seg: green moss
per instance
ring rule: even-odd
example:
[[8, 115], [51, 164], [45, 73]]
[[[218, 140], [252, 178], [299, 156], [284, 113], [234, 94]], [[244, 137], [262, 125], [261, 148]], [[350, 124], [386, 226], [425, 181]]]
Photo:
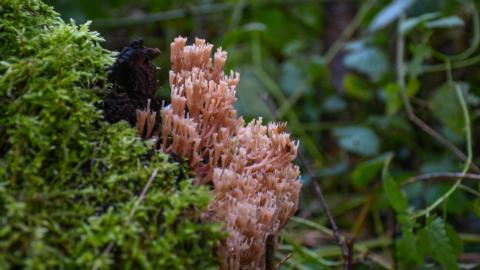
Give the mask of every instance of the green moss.
[[[99, 46], [101, 39], [97, 33], [89, 31], [88, 24], [80, 26], [64, 23], [52, 9], [37, 0], [0, 0], [0, 143], [0, 268], [61, 269], [88, 269], [96, 265], [103, 269], [111, 267], [126, 269], [207, 269], [217, 265], [210, 251], [221, 237], [219, 225], [203, 224], [199, 219], [200, 210], [205, 209], [210, 198], [206, 189], [194, 187], [185, 178], [186, 172], [179, 165], [168, 160], [167, 156], [159, 152], [152, 153], [147, 142], [142, 141], [126, 123], [111, 125], [104, 122], [96, 105], [101, 99], [105, 86], [106, 67], [113, 62], [113, 54]], [[155, 169], [158, 173], [130, 220], [128, 215]], [[109, 244], [113, 248], [105, 253]]]

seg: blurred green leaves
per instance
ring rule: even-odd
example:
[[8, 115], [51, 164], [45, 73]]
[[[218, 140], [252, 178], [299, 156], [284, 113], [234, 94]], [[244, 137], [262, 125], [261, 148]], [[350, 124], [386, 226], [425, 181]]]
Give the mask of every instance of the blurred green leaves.
[[390, 158], [385, 160], [384, 165], [382, 172], [383, 184], [383, 189], [390, 203], [397, 213], [402, 213], [406, 211], [408, 207], [408, 203], [406, 198], [402, 192], [399, 185], [389, 171], [389, 164], [393, 156], [390, 156]]
[[408, 8], [413, 4], [414, 4], [416, 0], [393, 0], [390, 4], [383, 8], [375, 17], [371, 23], [368, 28], [371, 31], [376, 31], [386, 26], [391, 23], [397, 18]]
[[386, 98], [386, 111], [387, 115], [392, 115], [396, 113], [402, 106], [403, 104], [401, 95], [400, 90], [401, 92], [400, 87], [397, 83], [391, 83], [386, 86], [385, 90]]
[[279, 9], [272, 8], [268, 9], [258, 9], [253, 17], [253, 21], [262, 22], [266, 26], [267, 30], [262, 34], [262, 38], [270, 47], [275, 49], [281, 51], [286, 43], [286, 41], [294, 39], [299, 33], [299, 28], [293, 23], [289, 22], [289, 20], [285, 20], [285, 15], [283, 11]]
[[342, 111], [346, 109], [347, 105], [346, 101], [340, 97], [335, 95], [331, 95], [331, 96], [326, 97], [323, 103], [322, 104], [323, 109], [328, 112], [331, 113], [336, 113]]
[[292, 95], [298, 87], [302, 84], [305, 79], [305, 75], [301, 68], [295, 62], [291, 61], [287, 61], [282, 64], [281, 74], [280, 85], [282, 89], [285, 93], [288, 96]]
[[271, 113], [267, 107], [262, 100], [262, 95], [266, 94], [262, 92], [261, 84], [260, 82], [252, 71], [246, 70], [241, 70], [242, 74], [241, 80], [239, 85], [237, 94], [239, 98], [238, 102], [236, 104], [237, 108], [242, 115], [253, 118], [261, 116], [267, 119], [271, 119]]
[[473, 203], [473, 211], [476, 216], [480, 218], [480, 199], [476, 199]]
[[367, 127], [359, 126], [351, 126], [347, 127], [341, 127], [333, 129], [333, 133], [337, 139], [340, 146], [344, 149], [353, 153], [365, 156], [369, 156], [377, 154], [379, 151], [380, 145], [380, 141], [378, 137], [373, 130]]
[[429, 218], [426, 225], [418, 230], [417, 235], [412, 232], [413, 228], [408, 229], [403, 227], [402, 231], [402, 235], [396, 243], [396, 254], [401, 265], [409, 268], [421, 266], [424, 263], [423, 256], [431, 255], [433, 260], [434, 260], [442, 265], [444, 269], [459, 269], [457, 262], [457, 258], [460, 254], [462, 252], [463, 246], [462, 242], [458, 234], [451, 225], [444, 222], [443, 219], [437, 217], [435, 218]]
[[441, 264], [444, 269], [454, 270], [459, 268], [457, 264], [456, 257], [462, 249], [458, 235], [453, 231], [449, 229], [450, 235], [447, 232], [446, 226], [441, 218], [432, 219], [430, 219], [425, 227], [419, 231], [418, 236], [419, 245], [423, 254], [426, 255], [431, 255], [433, 259]]
[[404, 34], [408, 34], [412, 30], [416, 28], [423, 28], [430, 29], [441, 28], [460, 27], [465, 25], [463, 20], [457, 16], [451, 16], [439, 18], [441, 14], [437, 12], [423, 14], [422, 15], [404, 20], [400, 26], [400, 33]]
[[[463, 119], [463, 112], [459, 101], [455, 92], [454, 85], [450, 83], [445, 83], [436, 90], [431, 100], [433, 114], [447, 127], [453, 131], [460, 135], [464, 133], [465, 122]], [[465, 89], [464, 87], [463, 93], [465, 93]]]
[[431, 20], [439, 17], [441, 13], [435, 12], [431, 13], [428, 13], [420, 15], [420, 16], [409, 18], [403, 21], [402, 22], [400, 26], [400, 33], [405, 34], [406, 34], [415, 28], [417, 28], [419, 25]]
[[375, 158], [362, 162], [353, 170], [352, 177], [352, 183], [355, 187], [360, 188], [364, 188], [377, 176], [384, 166], [385, 162], [386, 162], [392, 158], [392, 153], [386, 153]]
[[362, 101], [366, 101], [371, 100], [374, 96], [374, 94], [371, 88], [373, 88], [372, 87], [369, 82], [365, 79], [357, 75], [350, 73], [345, 76], [343, 83], [346, 95], [348, 95], [348, 96]]
[[402, 231], [402, 236], [397, 240], [395, 245], [396, 249], [396, 255], [399, 260], [399, 264], [400, 264], [406, 268], [423, 264], [423, 256], [419, 251], [417, 247], [417, 241], [416, 237], [412, 231], [404, 228]]
[[442, 18], [430, 21], [425, 23], [425, 26], [428, 28], [440, 28], [455, 27], [464, 26], [464, 22], [457, 16], [450, 16], [448, 17]]
[[353, 51], [348, 54], [344, 59], [344, 64], [348, 67], [352, 69], [362, 73], [368, 75], [370, 79], [374, 81], [378, 81], [383, 75], [389, 71], [389, 63], [388, 58], [384, 51], [376, 47], [367, 47], [362, 49]]

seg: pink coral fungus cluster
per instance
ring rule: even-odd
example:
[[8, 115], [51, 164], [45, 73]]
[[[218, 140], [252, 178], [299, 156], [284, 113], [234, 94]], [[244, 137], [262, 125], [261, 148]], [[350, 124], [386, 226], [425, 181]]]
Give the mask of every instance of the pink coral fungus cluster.
[[186, 45], [186, 38], [178, 37], [171, 44], [171, 58], [172, 68], [170, 72], [171, 104], [162, 108], [161, 113], [162, 119], [160, 140], [161, 148], [167, 152], [172, 152], [189, 160], [190, 166], [196, 171], [196, 182], [213, 185], [214, 199], [210, 204], [206, 216], [211, 220], [223, 222], [229, 235], [217, 250], [221, 260], [221, 269], [263, 269], [270, 268], [271, 254], [279, 231], [297, 209], [300, 188], [299, 169], [293, 162], [297, 154], [298, 143], [294, 142], [285, 131], [285, 124], [271, 123], [263, 126], [261, 118], [246, 125], [243, 119], [237, 115], [234, 105], [236, 98], [236, 87], [239, 82], [239, 73], [224, 74], [223, 68], [227, 58], [227, 53], [218, 48], [211, 57], [213, 46], [200, 39], [196, 39], [194, 45]]

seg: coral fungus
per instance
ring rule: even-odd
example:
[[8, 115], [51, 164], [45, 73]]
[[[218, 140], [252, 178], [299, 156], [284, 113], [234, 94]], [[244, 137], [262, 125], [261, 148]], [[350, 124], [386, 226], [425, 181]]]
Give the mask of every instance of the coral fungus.
[[[196, 171], [196, 182], [213, 185], [214, 198], [205, 216], [211, 220], [224, 222], [225, 228], [229, 235], [217, 252], [221, 259], [222, 269], [260, 269], [271, 268], [268, 254], [274, 247], [277, 234], [297, 208], [300, 187], [299, 168], [292, 163], [296, 156], [298, 146], [285, 131], [285, 124], [271, 123], [265, 126], [260, 118], [246, 125], [243, 119], [238, 117], [234, 108], [236, 89], [239, 79], [239, 73], [224, 74], [223, 68], [227, 58], [227, 53], [218, 48], [211, 59], [212, 46], [201, 39], [196, 39], [194, 45], [186, 45], [186, 39], [178, 36], [171, 45], [171, 56], [172, 68], [170, 72], [171, 104], [161, 109], [162, 123], [159, 133], [161, 148], [167, 152], [172, 152], [189, 160], [190, 166]], [[138, 117], [145, 119], [148, 115], [141, 116], [139, 110]]]

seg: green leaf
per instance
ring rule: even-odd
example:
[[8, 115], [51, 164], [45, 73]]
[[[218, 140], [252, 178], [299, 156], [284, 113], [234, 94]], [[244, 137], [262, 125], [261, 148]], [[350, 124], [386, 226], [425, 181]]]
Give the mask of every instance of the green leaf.
[[[446, 202], [445, 209], [446, 210], [448, 214], [452, 214], [461, 216], [462, 215], [468, 215], [470, 203], [470, 201], [465, 192], [459, 190], [454, 191], [449, 197]], [[438, 196], [440, 196], [446, 192], [451, 187], [445, 183], [441, 185], [439, 185], [439, 189], [440, 193], [435, 199], [431, 201], [433, 203], [434, 200], [438, 199]]]
[[308, 3], [310, 4], [304, 3], [301, 5], [296, 5], [292, 10], [292, 14], [293, 12], [295, 18], [302, 22], [302, 24], [308, 27], [308, 33], [320, 33], [324, 28], [324, 16], [323, 7], [314, 2]]
[[267, 30], [267, 28], [265, 25], [265, 24], [257, 22], [253, 22], [245, 24], [242, 28], [245, 32], [262, 32]]
[[423, 264], [423, 258], [420, 253], [417, 249], [416, 238], [414, 234], [408, 229], [404, 229], [402, 232], [402, 237], [396, 241], [395, 245], [396, 249], [395, 249], [399, 262], [408, 266], [415, 266]]
[[356, 75], [350, 73], [345, 76], [343, 83], [346, 95], [350, 97], [352, 97], [362, 101], [366, 101], [372, 99], [373, 97], [373, 92], [371, 91], [371, 87], [366, 79], [364, 79]]
[[345, 43], [344, 48], [345, 50], [350, 51], [355, 51], [363, 49], [366, 47], [369, 40], [368, 38], [364, 38], [360, 39], [352, 40], [350, 41]]
[[363, 162], [358, 165], [353, 172], [352, 177], [352, 183], [356, 188], [364, 187], [373, 180], [375, 176], [379, 173], [383, 166], [386, 160], [392, 157], [392, 153], [387, 153], [373, 159]]
[[456, 94], [452, 84], [446, 83], [439, 88], [438, 88], [433, 97], [431, 101], [433, 114], [447, 127], [453, 131], [458, 134], [463, 134], [465, 124], [462, 110], [461, 105]]
[[281, 52], [284, 46], [297, 37], [298, 37], [300, 29], [298, 26], [296, 21], [292, 20], [287, 20], [285, 19], [287, 16], [283, 10], [278, 8], [273, 7], [266, 9], [256, 9], [255, 14], [250, 20], [251, 21], [260, 22], [266, 27], [266, 31], [261, 31], [262, 42], [264, 42], [277, 52]]
[[400, 33], [402, 34], [406, 34], [416, 27], [427, 21], [431, 20], [438, 17], [441, 14], [438, 12], [431, 12], [433, 13], [428, 13], [415, 17], [404, 20], [400, 26]]
[[462, 252], [463, 248], [463, 243], [459, 235], [451, 225], [447, 223], [445, 223], [445, 229], [454, 253], [457, 258]]
[[475, 199], [473, 203], [473, 212], [474, 212], [476, 216], [480, 218], [480, 199]]
[[318, 175], [318, 177], [327, 177], [336, 176], [344, 173], [349, 169], [347, 161], [342, 161], [337, 164], [331, 166], [325, 167], [321, 169], [316, 170], [316, 175]]
[[415, 96], [415, 94], [419, 91], [420, 87], [420, 82], [415, 78], [413, 78], [409, 80], [406, 87], [406, 92], [409, 97]]
[[378, 136], [369, 128], [360, 126], [352, 126], [348, 127], [334, 128], [333, 132], [339, 143], [342, 148], [357, 154], [366, 156], [373, 155], [377, 154], [379, 150], [380, 144]]
[[429, 255], [436, 261], [442, 265], [444, 269], [452, 270], [459, 269], [456, 260], [455, 251], [452, 245], [449, 237], [445, 228], [445, 224], [441, 218], [437, 218], [432, 221], [429, 221], [427, 225], [419, 231], [419, 243], [422, 248], [425, 255]]
[[365, 74], [369, 76], [372, 81], [377, 81], [388, 71], [389, 67], [389, 63], [387, 55], [381, 49], [374, 47], [370, 47], [364, 49], [350, 52], [344, 59], [344, 65], [352, 69]]
[[280, 84], [282, 89], [285, 93], [288, 96], [292, 95], [299, 86], [305, 79], [305, 75], [302, 69], [297, 64], [292, 61], [286, 61], [286, 62], [282, 64], [282, 75], [280, 80]]
[[385, 90], [386, 96], [386, 111], [387, 115], [393, 115], [398, 112], [398, 111], [401, 107], [403, 104], [399, 85], [396, 83], [391, 83], [386, 86]]
[[424, 229], [422, 229], [418, 231], [417, 236], [417, 248], [418, 252], [424, 256], [429, 256], [430, 254], [430, 248], [429, 244], [428, 235], [427, 231]]
[[322, 108], [326, 111], [330, 113], [336, 113], [344, 110], [347, 108], [347, 104], [344, 99], [336, 95], [333, 95], [326, 97], [322, 104]]
[[408, 63], [408, 67], [407, 71], [411, 76], [412, 77], [417, 77], [423, 70], [423, 64], [424, 60], [430, 58], [432, 53], [432, 49], [426, 44], [420, 44], [416, 45], [412, 45], [410, 50], [413, 54], [413, 59]]
[[310, 265], [313, 267], [306, 267], [300, 269], [325, 269], [320, 266], [334, 266], [335, 264], [325, 259], [311, 249], [305, 247], [293, 239], [296, 239], [286, 233], [284, 233], [283, 236], [285, 242], [293, 248], [293, 251], [302, 263], [302, 265]]
[[282, 52], [285, 56], [294, 57], [299, 54], [300, 54], [303, 49], [305, 49], [306, 45], [304, 40], [299, 39], [295, 39], [287, 43], [283, 49]]
[[406, 211], [408, 207], [408, 203], [398, 184], [388, 171], [388, 165], [390, 159], [385, 162], [382, 173], [383, 181], [383, 188], [390, 203], [396, 212], [402, 212]]
[[375, 31], [380, 29], [386, 26], [392, 22], [397, 18], [407, 9], [413, 4], [415, 3], [415, 0], [395, 0], [379, 12], [375, 17], [369, 26], [369, 31]]
[[449, 17], [442, 18], [435, 20], [431, 21], [426, 23], [426, 27], [429, 28], [444, 28], [457, 27], [464, 26], [464, 21], [462, 20], [457, 16], [451, 16]]
[[271, 114], [267, 107], [265, 105], [260, 98], [261, 92], [258, 86], [261, 84], [250, 69], [246, 67], [247, 68], [241, 69], [242, 75], [242, 81], [238, 87], [238, 101], [236, 105], [237, 108], [242, 115], [251, 116], [249, 117], [261, 116], [265, 119], [269, 118]]

